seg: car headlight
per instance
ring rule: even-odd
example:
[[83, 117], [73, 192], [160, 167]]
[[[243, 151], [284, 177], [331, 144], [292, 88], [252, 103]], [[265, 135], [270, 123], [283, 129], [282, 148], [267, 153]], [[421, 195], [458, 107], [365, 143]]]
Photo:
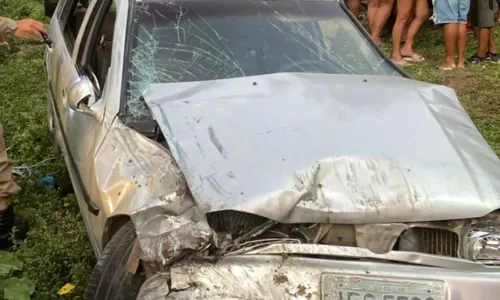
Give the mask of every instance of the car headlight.
[[496, 221], [481, 221], [469, 227], [465, 232], [462, 239], [460, 255], [461, 257], [485, 264], [495, 265], [500, 264], [500, 222]]

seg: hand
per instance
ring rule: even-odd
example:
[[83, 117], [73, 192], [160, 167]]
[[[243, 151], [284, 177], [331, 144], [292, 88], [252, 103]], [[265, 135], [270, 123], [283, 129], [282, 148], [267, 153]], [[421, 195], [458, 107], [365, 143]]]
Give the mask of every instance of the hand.
[[36, 38], [43, 41], [43, 34], [47, 35], [47, 30], [42, 22], [37, 21], [32, 19], [24, 19], [16, 21], [17, 28], [13, 34], [15, 37], [22, 38]]

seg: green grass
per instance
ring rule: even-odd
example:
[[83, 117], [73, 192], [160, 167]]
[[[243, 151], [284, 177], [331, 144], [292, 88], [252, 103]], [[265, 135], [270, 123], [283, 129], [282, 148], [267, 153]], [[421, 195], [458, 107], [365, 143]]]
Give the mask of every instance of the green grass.
[[[36, 169], [35, 173], [18, 181], [24, 190], [15, 200], [17, 210], [28, 218], [32, 227], [29, 236], [16, 252], [17, 256], [25, 262], [24, 275], [34, 281], [37, 289], [33, 299], [81, 299], [85, 285], [94, 263], [93, 253], [75, 199], [71, 196], [62, 199], [56, 191], [48, 191], [38, 186], [38, 179], [49, 172], [54, 172], [60, 178], [67, 181], [63, 160], [52, 151], [46, 123], [46, 79], [43, 67], [43, 56], [44, 46], [37, 43], [11, 40], [10, 49], [0, 46], [0, 119], [4, 124], [10, 157], [16, 166], [25, 163], [34, 164], [49, 158], [54, 158], [49, 163]], [[447, 85], [456, 89], [461, 101], [470, 114], [480, 130], [491, 145], [500, 155], [500, 65], [493, 64], [473, 66], [469, 66], [464, 70], [441, 72], [435, 70], [434, 66], [439, 63], [443, 53], [442, 33], [439, 28], [426, 25], [416, 41], [416, 50], [427, 58], [426, 62], [406, 69], [415, 79]], [[43, 20], [43, 6], [39, 0], [0, 0], [0, 7], [5, 15], [15, 18], [29, 17]], [[58, 296], [57, 291], [66, 283], [76, 284], [75, 290], [64, 296]], [[468, 53], [473, 54], [472, 46]]]

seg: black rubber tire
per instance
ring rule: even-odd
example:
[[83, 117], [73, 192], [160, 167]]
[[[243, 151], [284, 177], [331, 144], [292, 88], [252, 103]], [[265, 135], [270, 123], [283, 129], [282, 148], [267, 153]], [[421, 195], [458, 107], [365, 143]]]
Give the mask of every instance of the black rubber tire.
[[106, 246], [102, 257], [95, 266], [85, 292], [84, 299], [87, 300], [135, 300], [139, 292], [141, 286], [145, 280], [145, 275], [139, 270], [134, 276], [124, 270], [133, 247], [136, 234], [133, 224], [129, 221], [119, 229]]

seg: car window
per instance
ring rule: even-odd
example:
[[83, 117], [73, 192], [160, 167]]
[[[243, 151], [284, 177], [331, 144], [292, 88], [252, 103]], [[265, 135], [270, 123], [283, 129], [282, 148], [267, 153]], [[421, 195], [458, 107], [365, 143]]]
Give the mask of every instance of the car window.
[[133, 20], [134, 24], [130, 71], [128, 80], [127, 115], [136, 120], [146, 119], [150, 117], [142, 96], [151, 83], [165, 83], [212, 80], [286, 72], [328, 73], [335, 74], [398, 75], [382, 56], [377, 52], [336, 1], [200, 1], [196, 0], [179, 2], [154, 0], [137, 2]]
[[88, 1], [82, 0], [67, 0], [64, 5], [61, 17], [61, 20], [63, 24], [63, 33], [68, 49], [70, 53], [73, 51], [74, 43], [82, 24], [85, 15], [87, 11], [88, 5]]
[[101, 4], [102, 7], [96, 8], [96, 16], [91, 16], [92, 24], [88, 28], [88, 34], [85, 34], [86, 38], [85, 42], [81, 44], [87, 49], [81, 52], [82, 56], [78, 58], [81, 69], [89, 78], [94, 84], [97, 92], [100, 94], [105, 86], [109, 68], [111, 64], [112, 48], [114, 36], [114, 27], [116, 19], [116, 6], [114, 2], [106, 1]]

